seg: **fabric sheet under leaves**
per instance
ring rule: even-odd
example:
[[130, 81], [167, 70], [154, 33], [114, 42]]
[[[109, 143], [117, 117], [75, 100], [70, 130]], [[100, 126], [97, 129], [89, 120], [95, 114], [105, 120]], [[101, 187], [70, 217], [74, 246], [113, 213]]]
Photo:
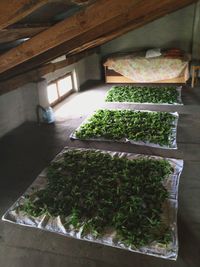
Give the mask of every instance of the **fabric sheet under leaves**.
[[[78, 137], [76, 133], [80, 130], [82, 126], [93, 123], [90, 121], [92, 120], [95, 113], [94, 113], [86, 118], [83, 122], [70, 136], [71, 139], [76, 140], [81, 139], [79, 140], [104, 141], [118, 142], [125, 143], [129, 143], [139, 145], [154, 147], [162, 148], [167, 149], [177, 149], [176, 137], [177, 133], [177, 128], [178, 120], [179, 116], [177, 112], [172, 112], [174, 113], [168, 113], [174, 116], [174, 119], [171, 126], [171, 133], [168, 138], [169, 138], [169, 145], [159, 145], [161, 144], [151, 142], [147, 140], [134, 140], [127, 137], [117, 140], [115, 139], [110, 139], [103, 137], [105, 136], [94, 137], [82, 139]], [[135, 110], [129, 110], [132, 112], [143, 112], [151, 114], [152, 113], [160, 113], [158, 112], [146, 110], [139, 110], [141, 111]], [[120, 109], [108, 109], [112, 111], [120, 111]], [[142, 126], [140, 123], [139, 127]], [[116, 130], [118, 129], [113, 128]], [[122, 108], [121, 111], [123, 111]], [[102, 126], [97, 126], [100, 127]]]
[[[163, 184], [169, 193], [169, 197], [163, 208], [163, 215], [171, 230], [173, 238], [168, 247], [155, 242], [148, 246], [144, 246], [137, 249], [133, 249], [114, 239], [114, 234], [112, 230], [108, 230], [104, 236], [97, 238], [90, 234], [86, 236], [82, 237], [80, 231], [76, 231], [65, 227], [65, 220], [59, 216], [53, 218], [46, 215], [43, 215], [37, 218], [24, 214], [24, 212], [20, 211], [18, 207], [23, 204], [27, 195], [31, 196], [35, 191], [43, 189], [47, 186], [47, 171], [46, 169], [37, 177], [35, 181], [28, 189], [23, 196], [19, 198], [16, 202], [3, 216], [3, 220], [9, 222], [26, 226], [37, 228], [75, 238], [89, 241], [103, 244], [140, 253], [173, 260], [177, 259], [178, 249], [177, 224], [178, 193], [178, 185], [183, 166], [183, 161], [174, 159], [165, 159], [170, 163], [175, 172], [164, 180]], [[104, 153], [108, 153], [112, 156], [116, 156], [126, 158], [131, 160], [140, 158], [157, 159], [162, 159], [161, 157], [119, 152], [100, 151]], [[57, 161], [61, 159], [66, 151], [77, 149], [75, 150], [85, 151], [89, 149], [81, 149], [67, 147], [52, 161]]]

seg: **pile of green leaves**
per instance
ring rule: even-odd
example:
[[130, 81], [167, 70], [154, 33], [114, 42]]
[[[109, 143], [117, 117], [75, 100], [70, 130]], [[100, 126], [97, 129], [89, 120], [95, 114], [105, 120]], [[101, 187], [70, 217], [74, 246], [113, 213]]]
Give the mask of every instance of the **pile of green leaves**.
[[25, 213], [35, 217], [45, 214], [52, 216], [61, 216], [62, 219], [68, 216], [68, 220], [64, 226], [77, 229], [82, 229], [82, 236], [92, 232], [94, 237], [98, 237], [104, 233], [108, 227], [116, 231], [116, 240], [120, 240], [125, 244], [137, 247], [150, 244], [151, 242], [156, 241], [166, 244], [171, 241], [168, 227], [161, 219], [163, 204], [168, 197], [168, 192], [164, 187], [162, 181], [174, 171], [168, 161], [143, 158], [130, 160], [116, 156], [113, 157], [109, 154], [90, 150], [86, 151], [74, 150], [69, 150], [63, 154], [63, 158], [56, 162], [53, 162], [48, 169], [48, 184], [46, 188], [37, 192], [31, 196], [27, 198], [24, 204], [21, 208]]
[[178, 97], [178, 92], [175, 87], [146, 87], [126, 86], [113, 86], [108, 92], [106, 99], [107, 102], [125, 102], [146, 103], [163, 103], [172, 104], [177, 103], [179, 102]]
[[123, 138], [128, 138], [129, 140], [138, 141], [148, 142], [161, 145], [162, 146], [164, 145], [171, 146], [172, 129], [175, 118], [172, 114], [164, 112], [146, 112], [126, 110], [98, 110], [89, 120], [87, 123], [82, 125], [79, 130], [75, 132], [77, 138], [84, 139], [99, 138], [103, 138], [111, 140], [119, 140]]

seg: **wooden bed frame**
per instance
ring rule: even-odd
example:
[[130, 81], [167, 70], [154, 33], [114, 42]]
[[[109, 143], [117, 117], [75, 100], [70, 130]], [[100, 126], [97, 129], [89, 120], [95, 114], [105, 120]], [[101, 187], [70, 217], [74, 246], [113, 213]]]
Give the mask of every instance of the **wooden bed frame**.
[[[108, 83], [140, 83], [125, 77], [122, 75], [118, 73], [113, 70], [108, 69], [108, 67], [106, 66], [104, 66], [105, 70], [105, 82]], [[185, 84], [187, 82], [188, 76], [188, 69], [186, 69], [182, 75], [182, 76], [171, 79], [165, 80], [156, 81], [152, 82], [146, 82], [148, 83], [176, 83]], [[141, 82], [144, 83], [146, 83], [145, 82]]]

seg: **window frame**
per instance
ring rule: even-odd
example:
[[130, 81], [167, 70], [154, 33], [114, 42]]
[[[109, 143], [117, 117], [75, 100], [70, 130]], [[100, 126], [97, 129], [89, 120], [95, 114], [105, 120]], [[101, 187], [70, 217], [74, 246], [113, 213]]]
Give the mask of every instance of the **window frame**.
[[[66, 98], [73, 92], [75, 91], [74, 79], [73, 74], [74, 73], [70, 72], [50, 82], [47, 86], [47, 87], [53, 84], [57, 85], [56, 86], [57, 93], [58, 97], [56, 100], [51, 103], [48, 104], [52, 107], [53, 107], [62, 101]], [[71, 76], [72, 85], [72, 89], [64, 94], [65, 95], [60, 96], [59, 92], [58, 83], [61, 80], [70, 76]]]

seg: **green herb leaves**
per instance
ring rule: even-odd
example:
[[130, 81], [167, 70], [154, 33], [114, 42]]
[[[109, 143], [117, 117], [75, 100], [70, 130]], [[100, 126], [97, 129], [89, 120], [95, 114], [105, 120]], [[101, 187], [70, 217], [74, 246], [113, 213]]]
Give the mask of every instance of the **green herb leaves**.
[[125, 102], [146, 103], [163, 103], [170, 104], [179, 103], [178, 97], [179, 95], [177, 89], [174, 87], [146, 87], [126, 86], [114, 86], [108, 91], [106, 99], [107, 102]]
[[169, 113], [163, 112], [151, 112], [124, 110], [98, 110], [88, 121], [88, 122], [80, 127], [80, 129], [75, 132], [76, 137], [82, 139], [103, 138], [111, 140], [119, 140], [125, 138], [134, 141], [138, 141], [147, 142], [160, 145], [161, 146], [172, 146], [172, 129], [174, 126], [175, 120], [175, 116]]
[[167, 225], [161, 220], [163, 205], [168, 197], [168, 193], [163, 184], [163, 180], [173, 172], [173, 169], [168, 161], [164, 160], [142, 158], [131, 160], [116, 156], [112, 157], [110, 154], [89, 150], [82, 151], [74, 149], [64, 153], [62, 158], [58, 161], [51, 164], [48, 168], [48, 183], [46, 189], [41, 190], [36, 192], [25, 200], [24, 205], [19, 208], [33, 217], [45, 214], [68, 218], [65, 226], [71, 229], [82, 229], [82, 237], [91, 232], [95, 238], [103, 234], [108, 227], [116, 231], [116, 238], [125, 244], [134, 247], [138, 247], [149, 244], [154, 241], [158, 241], [165, 244], [170, 241], [170, 233]]

